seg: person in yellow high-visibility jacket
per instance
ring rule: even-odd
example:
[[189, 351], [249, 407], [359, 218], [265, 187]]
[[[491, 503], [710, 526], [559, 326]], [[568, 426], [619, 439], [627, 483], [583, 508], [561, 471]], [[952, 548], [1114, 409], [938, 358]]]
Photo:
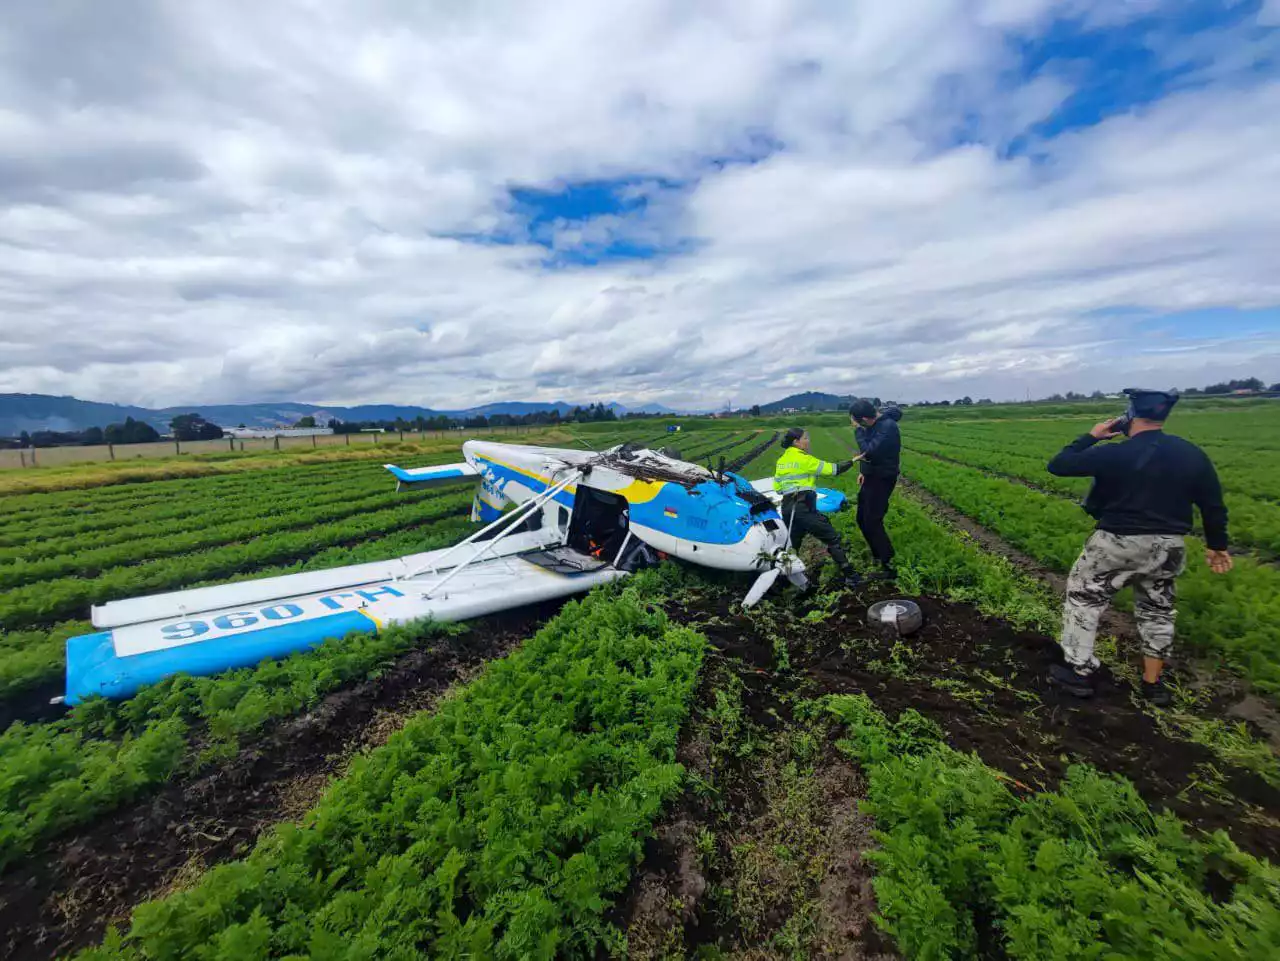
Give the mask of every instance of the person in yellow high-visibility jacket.
[[854, 466], [852, 460], [835, 463], [823, 461], [810, 453], [810, 439], [808, 433], [799, 428], [791, 428], [784, 435], [782, 441], [783, 452], [776, 465], [774, 477], [774, 491], [782, 495], [781, 514], [789, 528], [791, 547], [797, 550], [806, 534], [812, 535], [824, 544], [840, 571], [846, 587], [858, 587], [863, 579], [853, 567], [844, 550], [839, 535], [827, 517], [816, 508], [816, 492], [818, 477], [840, 475]]

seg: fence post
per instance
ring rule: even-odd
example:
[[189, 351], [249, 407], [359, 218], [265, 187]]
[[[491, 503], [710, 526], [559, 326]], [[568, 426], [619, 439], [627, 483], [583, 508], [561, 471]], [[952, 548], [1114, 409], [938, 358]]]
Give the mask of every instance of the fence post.
[[108, 443], [109, 458], [111, 461], [115, 461], [114, 448], [114, 444]]
[[399, 434], [399, 441], [403, 443], [404, 437], [404, 431], [400, 429]]
[[37, 450], [33, 445], [32, 450], [32, 458], [31, 456], [32, 467], [37, 466]]
[[235, 448], [235, 440], [234, 436], [229, 436], [229, 451], [234, 452]]
[[179, 455], [181, 454], [180, 445], [180, 441], [175, 437], [174, 444], [175, 442], [175, 453]]
[[273, 448], [276, 452], [280, 450], [280, 435], [275, 435]]
[[378, 443], [378, 433], [379, 432], [375, 431], [372, 433], [373, 443], [376, 446]]
[[350, 446], [350, 433], [344, 434], [345, 440], [345, 446]]
[[312, 433], [311, 437], [313, 449], [317, 447], [316, 435]]
[[20, 459], [21, 467], [24, 468], [26, 467], [26, 461], [25, 450], [20, 449]]

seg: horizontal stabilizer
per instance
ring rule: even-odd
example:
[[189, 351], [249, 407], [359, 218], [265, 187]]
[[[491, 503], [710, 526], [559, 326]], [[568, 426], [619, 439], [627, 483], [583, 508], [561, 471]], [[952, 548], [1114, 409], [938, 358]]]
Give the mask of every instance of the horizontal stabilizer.
[[427, 488], [462, 482], [478, 476], [480, 472], [469, 464], [464, 462], [460, 463], [407, 469], [388, 464], [383, 466], [397, 479], [398, 488]]
[[[827, 513], [834, 513], [842, 509], [846, 503], [846, 496], [843, 492], [833, 489], [817, 488], [817, 507], [820, 512]], [[752, 488], [770, 498], [777, 504], [781, 504], [781, 496], [774, 491], [772, 478], [765, 478], [751, 482]]]

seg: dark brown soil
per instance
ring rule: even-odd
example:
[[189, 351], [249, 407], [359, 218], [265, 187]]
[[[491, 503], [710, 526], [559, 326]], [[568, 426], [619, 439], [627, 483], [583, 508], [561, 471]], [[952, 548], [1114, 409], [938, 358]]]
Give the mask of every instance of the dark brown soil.
[[[761, 683], [758, 669], [749, 661], [713, 655], [703, 678], [693, 718], [683, 735], [678, 757], [689, 773], [690, 787], [661, 821], [645, 849], [643, 863], [610, 917], [626, 934], [629, 961], [654, 961], [658, 958], [708, 956], [742, 959], [804, 957], [877, 961], [896, 957], [872, 921], [876, 908], [871, 868], [862, 855], [874, 846], [872, 819], [858, 808], [866, 790], [859, 771], [834, 747], [837, 731], [823, 719], [795, 720], [787, 686]], [[741, 722], [724, 719], [723, 707], [733, 703]]]
[[122, 923], [137, 903], [180, 887], [203, 869], [247, 853], [261, 833], [280, 821], [297, 819], [316, 802], [332, 777], [343, 771], [353, 754], [381, 743], [411, 715], [430, 706], [450, 686], [471, 676], [488, 660], [507, 653], [559, 607], [555, 603], [477, 622], [463, 636], [441, 639], [430, 648], [410, 651], [377, 677], [334, 693], [305, 715], [285, 720], [253, 741], [245, 742], [235, 757], [199, 775], [178, 780], [130, 808], [113, 812], [87, 828], [58, 838], [0, 877], [0, 957], [22, 961], [56, 957], [100, 941], [109, 923]]
[[[1233, 721], [1243, 721], [1257, 739], [1269, 742], [1273, 751], [1280, 753], [1280, 712], [1274, 705], [1250, 692], [1248, 685], [1243, 679], [1222, 670], [1215, 664], [1203, 664], [1192, 661], [1185, 665], [1183, 682], [1208, 695], [1210, 712]], [[1042, 564], [978, 524], [938, 497], [902, 478], [899, 485], [908, 496], [926, 506], [944, 519], [947, 524], [968, 534], [988, 552], [1008, 559], [1024, 573], [1046, 584], [1057, 594], [1065, 595], [1066, 577]], [[1136, 662], [1142, 646], [1131, 614], [1110, 608], [1103, 614], [1100, 624], [1101, 633], [1116, 637], [1121, 652]]]
[[50, 721], [59, 718], [68, 710], [60, 703], [52, 703], [53, 699], [65, 693], [65, 681], [61, 676], [44, 682], [28, 690], [16, 693], [0, 700], [0, 734], [15, 722], [38, 723]]
[[[1007, 559], [1027, 575], [1043, 582], [1057, 594], [1065, 595], [1067, 578], [1011, 545], [930, 492], [903, 477], [899, 481], [900, 488], [913, 499], [925, 505], [945, 519], [947, 523], [971, 536], [987, 552]], [[1103, 615], [1100, 625], [1101, 631], [1129, 643], [1136, 651], [1138, 642], [1135, 626], [1132, 620], [1119, 611], [1108, 609]]]
[[[734, 608], [730, 597], [711, 594], [677, 612], [680, 618], [701, 627], [719, 651], [760, 671], [751, 687], [777, 686], [807, 695], [865, 692], [889, 716], [911, 707], [941, 723], [953, 748], [974, 752], [1022, 791], [1054, 789], [1072, 762], [1083, 762], [1130, 779], [1153, 807], [1167, 807], [1202, 830], [1225, 829], [1244, 850], [1280, 861], [1280, 791], [1250, 771], [1230, 766], [1206, 747], [1168, 737], [1134, 700], [1133, 690], [1104, 671], [1096, 698], [1082, 702], [1048, 685], [1047, 673], [1060, 656], [1057, 644], [1043, 635], [1017, 630], [970, 607], [932, 598], [919, 598], [925, 626], [909, 640], [888, 637], [866, 626], [866, 611], [874, 591], [858, 597], [845, 596], [829, 617], [813, 624], [799, 619], [806, 609], [777, 602], [747, 616]], [[773, 636], [786, 638], [792, 668], [783, 674], [774, 671]], [[1220, 790], [1205, 789], [1221, 771]]]
[[[1244, 850], [1275, 860], [1280, 852], [1280, 792], [1252, 773], [1226, 764], [1206, 748], [1167, 737], [1136, 703], [1127, 685], [1106, 675], [1093, 702], [1079, 702], [1047, 685], [1047, 670], [1058, 656], [1057, 645], [1045, 636], [1016, 630], [965, 605], [929, 598], [917, 599], [926, 618], [922, 630], [905, 641], [866, 626], [866, 607], [887, 593], [881, 588], [841, 597], [828, 614], [790, 593], [744, 615], [731, 595], [711, 589], [672, 608], [673, 616], [704, 631], [713, 643], [693, 719], [684, 734], [678, 756], [689, 772], [689, 787], [647, 842], [643, 862], [611, 917], [628, 937], [629, 958], [696, 957], [701, 949], [714, 948], [717, 956], [741, 959], [793, 957], [784, 938], [796, 926], [808, 931], [804, 957], [857, 959], [895, 956], [872, 921], [876, 908], [865, 852], [874, 846], [871, 821], [857, 806], [865, 793], [860, 773], [833, 746], [829, 729], [820, 738], [820, 757], [808, 778], [779, 787], [780, 750], [797, 731], [815, 732], [813, 718], [794, 716], [799, 702], [828, 693], [865, 693], [890, 716], [912, 707], [941, 724], [953, 748], [975, 752], [1021, 794], [1054, 788], [1074, 761], [1127, 777], [1154, 808], [1168, 807], [1199, 829], [1225, 829]], [[797, 879], [787, 861], [757, 854], [797, 845], [815, 864], [813, 876]], [[728, 691], [737, 691], [746, 732], [728, 730], [713, 718]], [[809, 830], [777, 844], [788, 818]], [[815, 794], [791, 812], [787, 792]], [[992, 928], [981, 939], [997, 957], [998, 934]], [[779, 646], [791, 663], [784, 670], [776, 663]], [[1217, 789], [1205, 789], [1218, 769]]]

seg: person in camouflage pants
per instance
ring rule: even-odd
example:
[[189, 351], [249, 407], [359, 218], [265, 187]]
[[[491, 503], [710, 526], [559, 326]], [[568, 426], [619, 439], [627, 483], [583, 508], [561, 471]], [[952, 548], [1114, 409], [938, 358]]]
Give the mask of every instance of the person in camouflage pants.
[[[1188, 559], [1183, 537], [1192, 531], [1195, 508], [1201, 513], [1206, 545], [1206, 566], [1217, 575], [1230, 572], [1234, 563], [1228, 549], [1227, 512], [1216, 470], [1208, 456], [1195, 445], [1164, 430], [1164, 424], [1179, 397], [1173, 392], [1132, 388], [1126, 391], [1130, 402], [1125, 416], [1101, 423], [1063, 448], [1046, 466], [1051, 475], [1095, 479], [1083, 507], [1098, 522], [1068, 580], [1060, 642], [1064, 662], [1050, 665], [1049, 682], [1076, 697], [1087, 698], [1095, 693], [1095, 639], [1100, 617], [1117, 591], [1131, 585], [1135, 594], [1135, 614], [1143, 649], [1141, 695], [1155, 706], [1168, 706], [1174, 698], [1161, 677], [1166, 656], [1173, 643], [1175, 584]], [[1104, 442], [1125, 437], [1118, 445]]]
[[1100, 665], [1093, 653], [1100, 618], [1117, 592], [1128, 585], [1134, 587], [1134, 610], [1144, 656], [1164, 660], [1174, 640], [1176, 578], [1185, 570], [1187, 553], [1183, 537], [1173, 535], [1119, 535], [1098, 529], [1088, 540], [1069, 577], [1064, 608], [1061, 644], [1066, 662], [1081, 674], [1090, 673]]

